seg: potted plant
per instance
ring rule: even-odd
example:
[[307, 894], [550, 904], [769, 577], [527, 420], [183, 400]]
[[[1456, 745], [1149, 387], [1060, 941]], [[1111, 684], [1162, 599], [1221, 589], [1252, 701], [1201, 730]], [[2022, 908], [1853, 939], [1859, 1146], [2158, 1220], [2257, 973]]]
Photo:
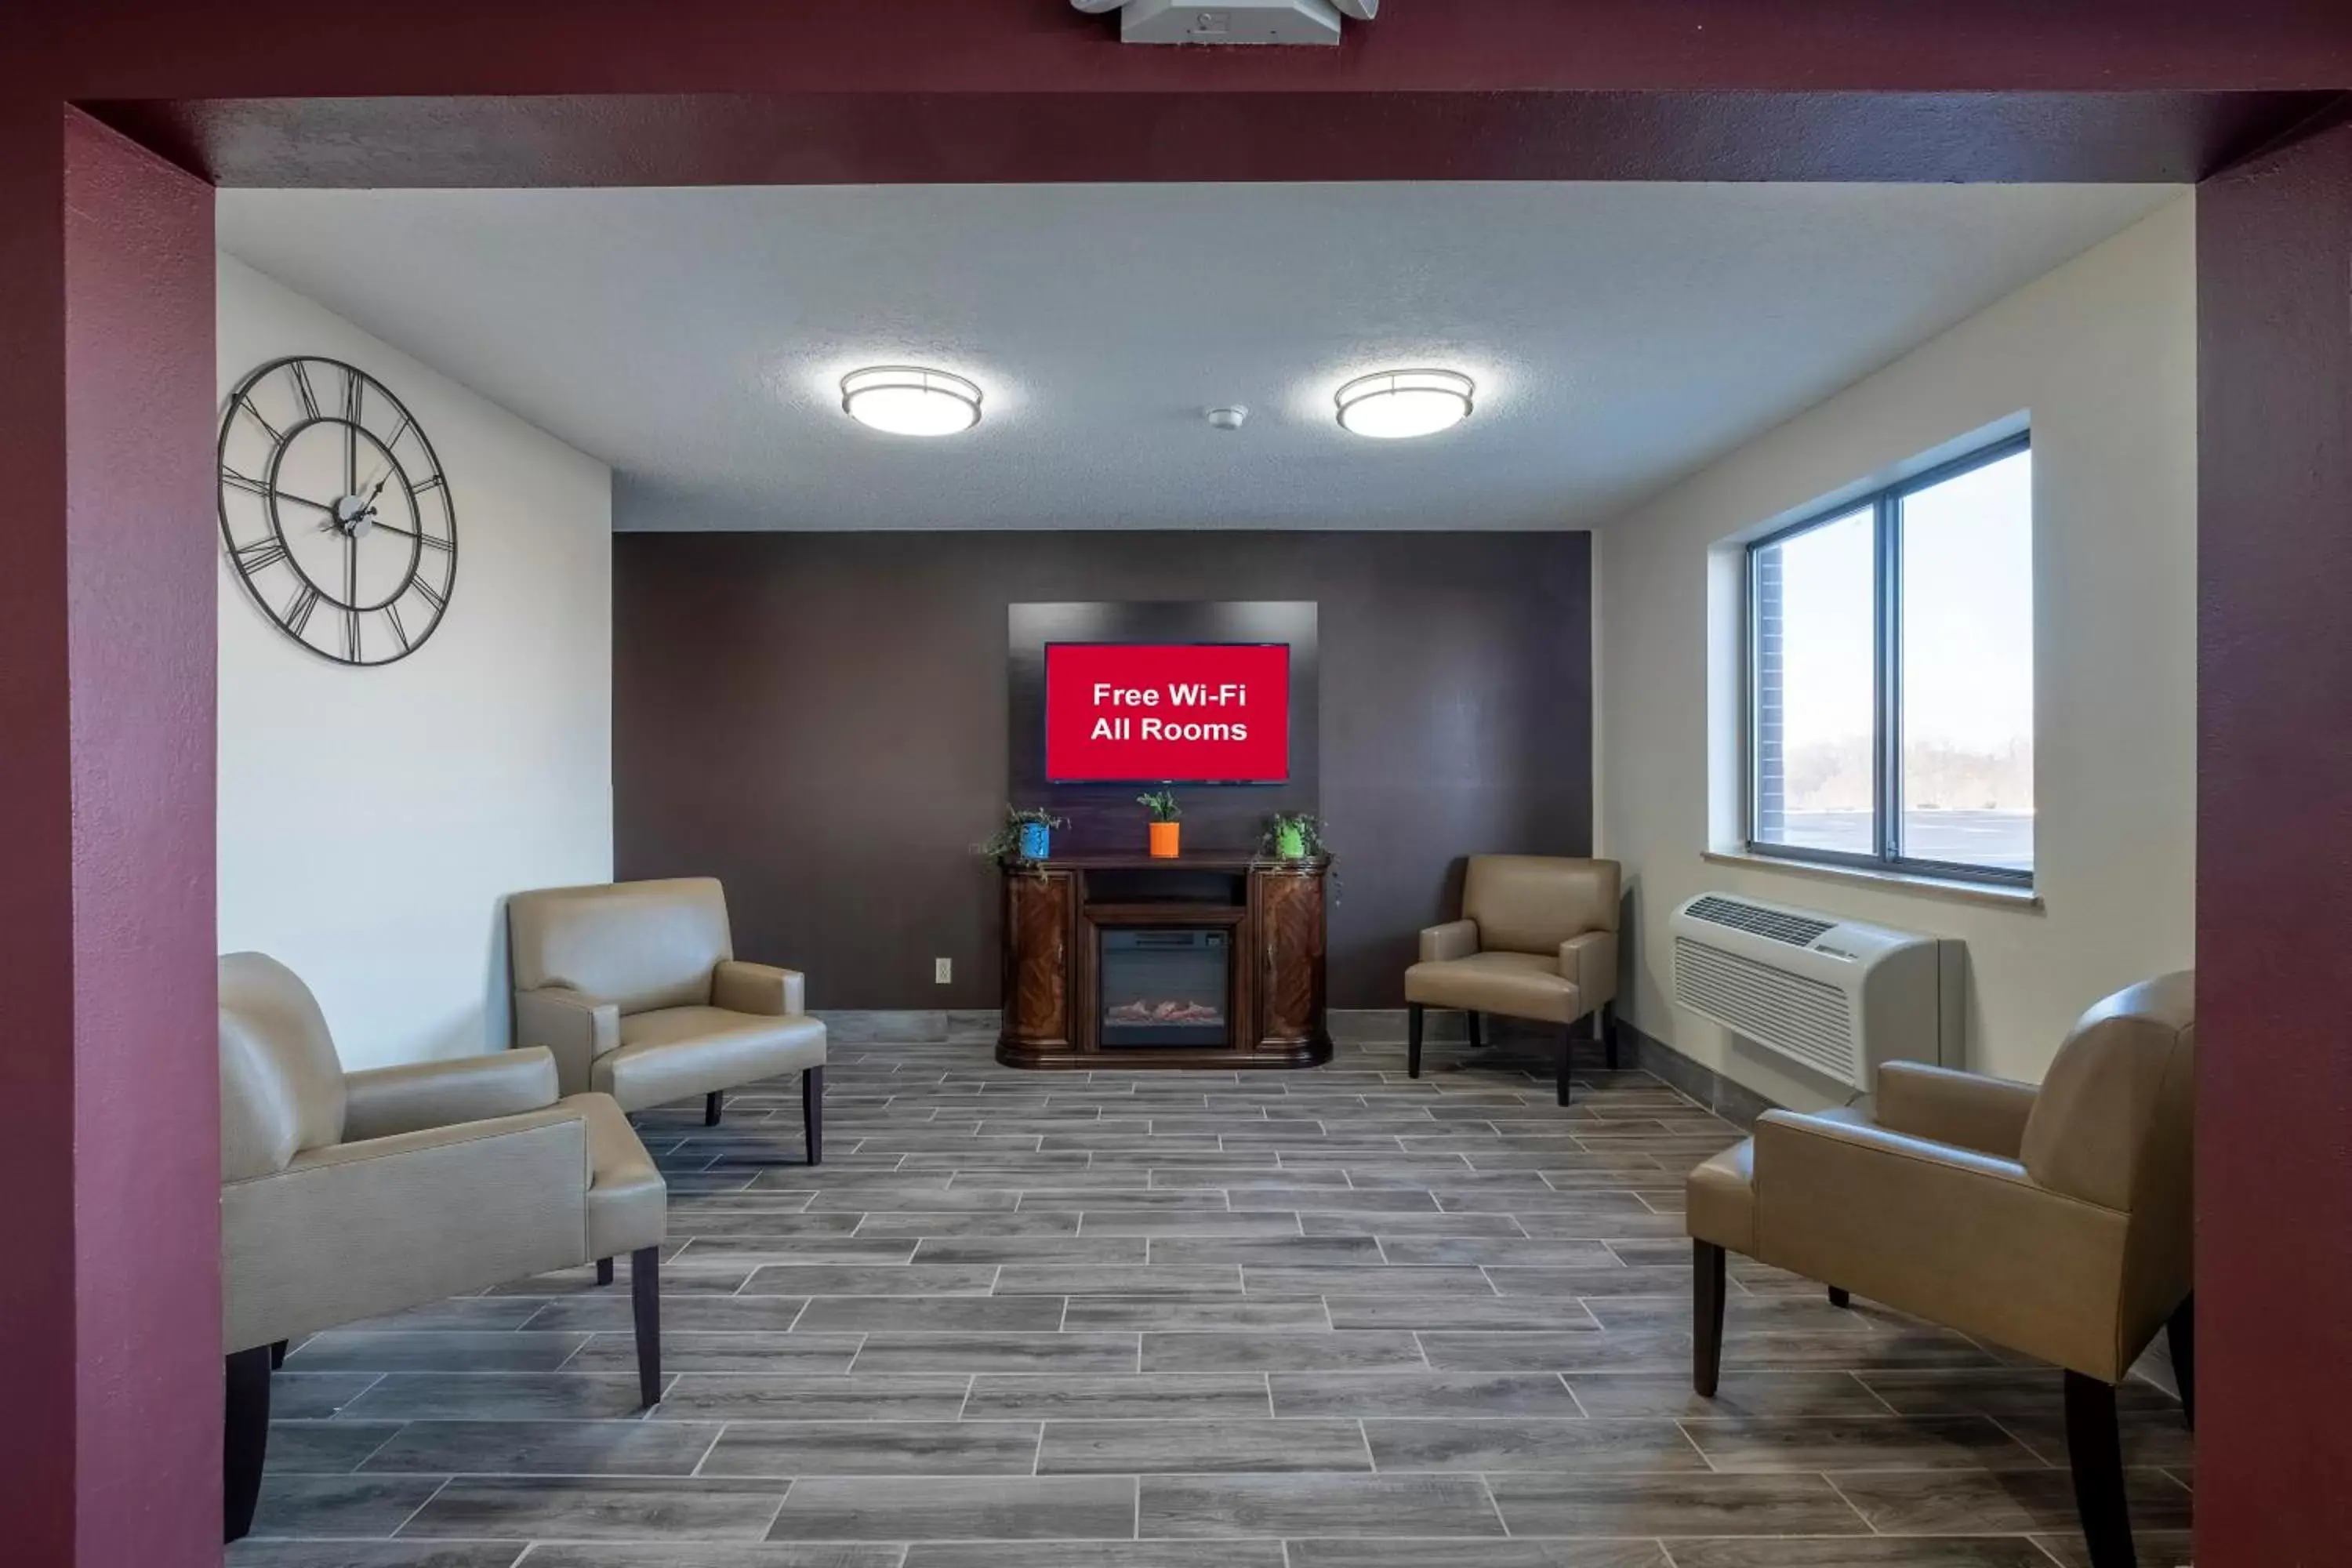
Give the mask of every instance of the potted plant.
[[1017, 808], [1007, 805], [1004, 824], [989, 838], [973, 847], [975, 853], [989, 858], [1024, 864], [1044, 860], [1050, 857], [1052, 831], [1069, 826], [1066, 819], [1055, 817], [1041, 808]]
[[1181, 810], [1171, 792], [1164, 788], [1138, 796], [1138, 803], [1145, 807], [1150, 818], [1150, 853], [1153, 858], [1172, 858], [1180, 855], [1180, 826]]
[[1302, 860], [1318, 858], [1324, 853], [1323, 826], [1315, 815], [1304, 813], [1275, 813], [1268, 819], [1261, 847], [1263, 852], [1276, 858], [1286, 860]]

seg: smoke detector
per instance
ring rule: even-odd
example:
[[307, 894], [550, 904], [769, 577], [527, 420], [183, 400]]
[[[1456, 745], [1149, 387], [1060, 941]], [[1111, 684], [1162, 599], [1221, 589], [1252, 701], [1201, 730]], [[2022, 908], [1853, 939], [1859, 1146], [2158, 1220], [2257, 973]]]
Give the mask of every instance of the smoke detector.
[[1238, 431], [1246, 421], [1250, 410], [1244, 405], [1234, 405], [1211, 407], [1204, 410], [1205, 420], [1212, 427], [1221, 431]]
[[1376, 16], [1380, 0], [1072, 0], [1076, 9], [1091, 14], [1118, 11], [1123, 42], [1149, 44], [1213, 44], [1338, 45], [1345, 16], [1368, 21]]

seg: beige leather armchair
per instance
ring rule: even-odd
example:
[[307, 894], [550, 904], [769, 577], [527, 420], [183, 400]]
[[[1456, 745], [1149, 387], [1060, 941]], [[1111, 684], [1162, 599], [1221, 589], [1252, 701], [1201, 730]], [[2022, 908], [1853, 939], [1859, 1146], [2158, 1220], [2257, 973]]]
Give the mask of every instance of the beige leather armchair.
[[222, 1262], [227, 1389], [225, 1459], [226, 1539], [238, 1540], [250, 1527], [268, 1437], [270, 1371], [281, 1346], [310, 1333], [625, 1252], [631, 1254], [640, 1393], [647, 1405], [659, 1398], [658, 1257], [666, 1228], [667, 1186], [617, 1105], [602, 1094], [559, 1100], [555, 1061], [543, 1050], [530, 1050], [345, 1074], [313, 994], [289, 969], [260, 953], [224, 956], [218, 969], [222, 1110]]
[[805, 1013], [803, 976], [796, 972], [734, 960], [723, 889], [714, 879], [683, 879], [541, 890], [514, 895], [509, 907], [518, 1044], [551, 1050], [566, 1093], [601, 1090], [629, 1111], [698, 1096], [706, 1100], [706, 1124], [719, 1124], [726, 1089], [799, 1071], [809, 1163], [820, 1163], [825, 1027]]
[[1465, 1010], [1473, 1049], [1481, 1045], [1480, 1016], [1484, 1013], [1559, 1025], [1557, 1102], [1569, 1104], [1570, 1044], [1580, 1021], [1593, 1017], [1612, 1069], [1617, 1064], [1613, 1006], [1617, 979], [1621, 867], [1612, 860], [1487, 855], [1469, 858], [1460, 920], [1421, 931], [1419, 962], [1406, 971], [1410, 1076], [1419, 1077], [1426, 1007]]
[[2132, 987], [2096, 1005], [2076, 1024], [2040, 1088], [1899, 1061], [1878, 1069], [1874, 1112], [1765, 1113], [1752, 1139], [1700, 1165], [1687, 1181], [1687, 1227], [1696, 1246], [1696, 1388], [1711, 1398], [1720, 1372], [1727, 1250], [1827, 1282], [1841, 1306], [1851, 1291], [2063, 1368], [2067, 1438], [2079, 1510], [2095, 1568], [2128, 1568], [2134, 1560], [2125, 1500], [2114, 1390], [2160, 1327], [2168, 1329], [2186, 1414], [2194, 1421], [2192, 1257], [2193, 975], [2183, 972]]

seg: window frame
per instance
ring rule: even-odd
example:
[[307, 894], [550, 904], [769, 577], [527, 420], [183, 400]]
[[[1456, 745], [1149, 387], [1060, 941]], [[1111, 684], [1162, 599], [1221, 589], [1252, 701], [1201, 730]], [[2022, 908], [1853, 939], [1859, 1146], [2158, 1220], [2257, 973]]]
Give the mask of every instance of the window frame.
[[[1742, 843], [1749, 855], [1802, 864], [2028, 890], [2034, 887], [2041, 845], [2035, 844], [2035, 868], [2020, 869], [1910, 857], [1900, 854], [1900, 786], [1902, 758], [1901, 578], [1901, 512], [1905, 499], [1977, 469], [2032, 450], [2031, 428], [1978, 447], [1890, 484], [1811, 511], [1804, 518], [1745, 542], [1742, 563]], [[1864, 511], [1870, 512], [1874, 532], [1874, 853], [1813, 848], [1760, 840], [1757, 834], [1761, 752], [1758, 581], [1761, 552], [1802, 534]]]

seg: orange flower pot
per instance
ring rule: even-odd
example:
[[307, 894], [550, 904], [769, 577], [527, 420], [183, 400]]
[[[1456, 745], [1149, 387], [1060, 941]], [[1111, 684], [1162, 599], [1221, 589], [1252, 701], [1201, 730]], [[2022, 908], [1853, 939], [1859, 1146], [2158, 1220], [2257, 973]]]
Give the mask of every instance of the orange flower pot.
[[1180, 854], [1180, 821], [1155, 821], [1149, 824], [1150, 853], [1152, 858], [1178, 858]]

